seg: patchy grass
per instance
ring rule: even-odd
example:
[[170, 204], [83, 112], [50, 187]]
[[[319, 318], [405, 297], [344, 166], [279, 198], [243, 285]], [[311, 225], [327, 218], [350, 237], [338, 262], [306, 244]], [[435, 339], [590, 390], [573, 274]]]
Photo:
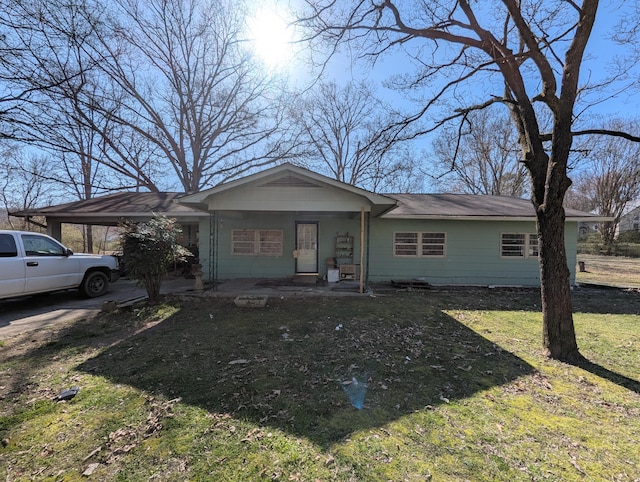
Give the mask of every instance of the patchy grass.
[[640, 289], [640, 258], [630, 258], [618, 256], [604, 256], [598, 255], [578, 254], [578, 261], [584, 261], [586, 272], [581, 272], [576, 267], [576, 281], [579, 283], [587, 283], [606, 286]]
[[[274, 299], [263, 309], [237, 309], [229, 299], [169, 300], [158, 307], [106, 314], [88, 322], [81, 320], [58, 331], [44, 331], [5, 341], [0, 351], [0, 479], [13, 480], [303, 480], [373, 481], [476, 480], [498, 481], [563, 480], [638, 481], [640, 429], [640, 331], [638, 324], [640, 297], [636, 292], [576, 290], [573, 296], [580, 347], [592, 363], [581, 369], [541, 357], [541, 320], [537, 290], [433, 290], [360, 298]], [[342, 388], [342, 383], [356, 378], [368, 384], [364, 409], [354, 409]], [[72, 386], [81, 387], [77, 396], [66, 402], [53, 401], [60, 391]]]

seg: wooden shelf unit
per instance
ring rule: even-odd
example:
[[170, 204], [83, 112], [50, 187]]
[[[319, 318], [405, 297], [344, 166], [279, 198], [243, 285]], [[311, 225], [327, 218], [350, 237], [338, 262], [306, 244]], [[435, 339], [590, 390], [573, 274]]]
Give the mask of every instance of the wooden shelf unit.
[[356, 280], [356, 265], [353, 264], [354, 248], [354, 237], [345, 232], [345, 234], [337, 233], [335, 245], [335, 257], [337, 266], [339, 270], [339, 280]]

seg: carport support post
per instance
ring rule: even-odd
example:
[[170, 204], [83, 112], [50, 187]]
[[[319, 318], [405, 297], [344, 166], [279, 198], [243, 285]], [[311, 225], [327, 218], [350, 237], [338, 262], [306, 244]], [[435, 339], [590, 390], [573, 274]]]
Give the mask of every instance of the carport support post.
[[57, 240], [62, 242], [62, 238], [61, 223], [60, 221], [55, 221], [49, 218], [47, 220], [47, 234]]

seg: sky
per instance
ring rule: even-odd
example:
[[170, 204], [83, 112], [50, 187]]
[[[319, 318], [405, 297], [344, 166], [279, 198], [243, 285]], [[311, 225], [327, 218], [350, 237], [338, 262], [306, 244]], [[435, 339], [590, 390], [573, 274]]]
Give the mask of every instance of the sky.
[[[324, 78], [339, 83], [365, 80], [376, 85], [379, 96], [389, 104], [403, 107], [414, 112], [423, 106], [420, 104], [413, 104], [399, 93], [384, 87], [384, 83], [394, 74], [405, 72], [410, 65], [407, 55], [401, 52], [385, 56], [372, 70], [356, 58], [356, 53], [343, 48], [338, 55], [332, 56], [324, 72]], [[621, 18], [636, 18], [634, 12], [635, 2], [602, 1], [600, 5], [593, 32], [589, 40], [581, 74], [581, 81], [595, 83], [602, 80], [610, 73], [610, 69], [617, 64], [617, 56], [625, 56], [625, 51], [610, 38]], [[611, 117], [635, 117], [640, 108], [640, 95], [637, 91], [621, 91], [613, 98], [608, 98], [611, 88], [606, 95], [601, 92], [585, 98], [592, 105], [584, 113], [579, 105], [573, 114], [580, 114], [580, 121], [591, 127], [603, 127], [602, 120]], [[305, 63], [305, 51], [294, 53], [286, 45], [288, 39], [295, 38], [295, 34], [281, 35], [276, 33], [272, 30], [267, 40], [281, 39], [284, 51], [273, 68], [278, 68], [289, 75], [292, 85], [301, 86], [316, 78]], [[266, 11], [276, 12], [282, 20], [292, 18], [287, 12], [292, 0], [266, 0]], [[427, 155], [431, 148], [432, 137], [426, 137], [416, 142], [417, 149]], [[434, 186], [426, 179], [425, 191], [434, 191]], [[265, 52], [273, 52], [277, 50], [272, 44]], [[536, 95], [538, 91], [534, 88], [529, 91]], [[501, 93], [499, 87], [493, 92]], [[634, 82], [638, 84], [637, 74]]]
[[[305, 51], [293, 52], [305, 46], [294, 44], [293, 48], [287, 43], [299, 36], [294, 32], [282, 33], [279, 29], [286, 28], [286, 22], [294, 20], [290, 10], [292, 0], [255, 0], [258, 10], [267, 21], [263, 36], [259, 41], [263, 55], [271, 55], [276, 51], [279, 60], [270, 66], [286, 73], [294, 85], [303, 85], [316, 77], [309, 71]], [[583, 80], [589, 79], [596, 81], [601, 78], [615, 62], [617, 55], [624, 55], [619, 45], [610, 39], [616, 25], [621, 17], [635, 18], [633, 10], [635, 2], [603, 1], [600, 6], [595, 26], [587, 47], [587, 53], [581, 74]], [[324, 73], [325, 77], [339, 83], [364, 80], [377, 84], [380, 88], [380, 94], [396, 101], [397, 94], [381, 87], [383, 83], [393, 74], [406, 71], [409, 64], [407, 56], [401, 53], [385, 56], [372, 71], [356, 58], [357, 53], [349, 52], [347, 48], [343, 48], [340, 53], [331, 59]], [[635, 114], [640, 107], [640, 95], [636, 93], [621, 93], [617, 98], [594, 106], [593, 111], [605, 115], [623, 115], [627, 113]], [[278, 18], [281, 22], [274, 22], [273, 18]], [[294, 8], [299, 2], [293, 0]], [[617, 6], [622, 2], [622, 7]]]

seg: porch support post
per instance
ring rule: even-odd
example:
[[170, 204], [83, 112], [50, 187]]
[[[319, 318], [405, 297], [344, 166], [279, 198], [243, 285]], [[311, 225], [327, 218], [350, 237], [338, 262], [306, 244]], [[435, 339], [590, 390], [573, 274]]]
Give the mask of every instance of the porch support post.
[[62, 242], [62, 237], [61, 222], [53, 219], [47, 218], [47, 234], [57, 240]]
[[360, 238], [360, 273], [359, 280], [360, 278], [359, 289], [360, 294], [364, 293], [364, 261], [365, 227], [365, 210], [363, 206], [361, 209], [361, 215]]

